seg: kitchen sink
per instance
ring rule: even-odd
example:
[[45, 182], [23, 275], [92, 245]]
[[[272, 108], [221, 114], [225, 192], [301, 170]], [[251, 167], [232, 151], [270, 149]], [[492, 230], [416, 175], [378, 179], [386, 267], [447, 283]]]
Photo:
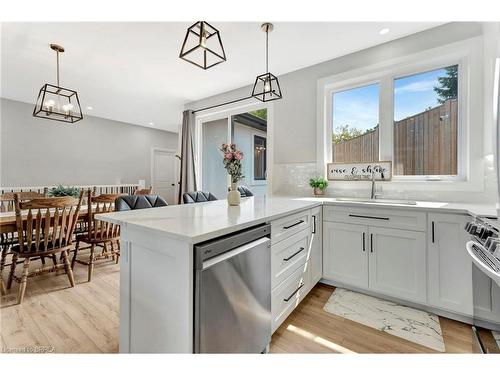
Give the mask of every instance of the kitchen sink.
[[400, 199], [382, 198], [376, 198], [374, 199], [358, 197], [339, 197], [334, 199], [336, 199], [336, 201], [353, 202], [367, 203], [386, 204], [412, 205], [417, 205], [416, 201]]

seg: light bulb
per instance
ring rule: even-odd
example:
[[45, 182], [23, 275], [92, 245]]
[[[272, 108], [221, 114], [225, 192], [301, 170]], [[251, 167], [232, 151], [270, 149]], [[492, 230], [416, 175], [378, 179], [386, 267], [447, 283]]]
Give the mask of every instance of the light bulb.
[[206, 48], [206, 33], [207, 32], [203, 31], [201, 37], [200, 45], [202, 48]]
[[266, 92], [266, 93], [271, 91], [271, 85], [269, 80], [267, 78], [264, 83], [264, 92]]
[[64, 112], [68, 115], [70, 114], [72, 109], [74, 108], [73, 104], [69, 103], [64, 105], [63, 104], [62, 108]]
[[47, 100], [44, 104], [45, 110], [50, 111], [50, 112], [53, 111], [54, 105], [55, 105], [55, 101], [51, 99]]

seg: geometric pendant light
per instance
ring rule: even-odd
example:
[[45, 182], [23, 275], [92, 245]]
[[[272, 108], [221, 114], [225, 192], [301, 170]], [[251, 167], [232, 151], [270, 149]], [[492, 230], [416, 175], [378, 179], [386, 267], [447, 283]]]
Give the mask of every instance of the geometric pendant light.
[[205, 21], [198, 21], [187, 29], [186, 35], [183, 43], [179, 57], [184, 60], [189, 62], [205, 70], [226, 61], [226, 55], [222, 43], [219, 31]]
[[57, 70], [57, 80], [56, 85], [48, 84], [43, 85], [39, 92], [33, 114], [32, 116], [46, 119], [70, 123], [74, 123], [83, 119], [83, 116], [77, 92], [60, 86], [59, 77], [59, 53], [63, 53], [65, 49], [61, 46], [56, 44], [50, 44], [50, 48], [56, 52], [57, 56], [56, 68]]
[[266, 73], [257, 76], [254, 85], [252, 92], [252, 97], [264, 102], [272, 101], [274, 100], [281, 99], [282, 95], [278, 79], [276, 76], [269, 72], [268, 65], [268, 35], [273, 29], [273, 25], [270, 23], [265, 23], [261, 25], [261, 30], [266, 33]]

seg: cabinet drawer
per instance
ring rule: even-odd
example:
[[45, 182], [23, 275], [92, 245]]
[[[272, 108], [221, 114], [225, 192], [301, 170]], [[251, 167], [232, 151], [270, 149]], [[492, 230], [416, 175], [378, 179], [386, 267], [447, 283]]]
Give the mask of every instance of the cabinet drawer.
[[323, 215], [324, 221], [358, 224], [381, 227], [385, 227], [410, 230], [419, 231], [425, 231], [426, 227], [426, 214], [423, 212], [410, 211], [410, 210], [356, 207], [329, 205], [323, 206]]
[[307, 293], [309, 280], [307, 262], [306, 265], [300, 267], [296, 270], [282, 283], [271, 293], [272, 328], [272, 333], [276, 330], [300, 302]]
[[310, 210], [305, 210], [307, 211], [300, 212], [296, 214], [290, 215], [280, 219], [271, 222], [271, 243], [273, 244], [283, 240], [307, 228], [310, 229]]
[[271, 259], [272, 281], [272, 289], [282, 282], [300, 266], [306, 262], [308, 256], [310, 239], [311, 234], [309, 229], [305, 229], [300, 232], [295, 234], [280, 242], [271, 246]]

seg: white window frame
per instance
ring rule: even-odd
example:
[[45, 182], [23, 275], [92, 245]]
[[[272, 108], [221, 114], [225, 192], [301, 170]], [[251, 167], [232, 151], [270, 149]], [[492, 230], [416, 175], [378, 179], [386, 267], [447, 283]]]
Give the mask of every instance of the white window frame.
[[[482, 38], [473, 38], [468, 40], [411, 55], [328, 77], [318, 80], [317, 95], [318, 99], [317, 118], [317, 173], [326, 177], [326, 164], [332, 160], [332, 151], [331, 138], [333, 126], [333, 93], [376, 83], [379, 83], [379, 160], [393, 160], [394, 93], [393, 86], [395, 79], [425, 72], [453, 65], [459, 65], [458, 77], [459, 81], [457, 159], [458, 167], [456, 176], [424, 176], [420, 175], [410, 176], [393, 176], [393, 180], [383, 185], [392, 187], [410, 184], [416, 190], [425, 190], [431, 187], [437, 190], [455, 190], [480, 191], [484, 189], [484, 182], [482, 150], [482, 117], [480, 104], [482, 97]], [[474, 131], [478, 123], [478, 133], [469, 131], [474, 120]], [[335, 182], [337, 186], [352, 184], [347, 182]]]
[[[274, 103], [270, 102], [259, 102], [249, 99], [238, 103], [224, 106], [223, 108], [210, 109], [196, 113], [194, 118], [195, 128], [194, 136], [195, 160], [195, 168], [198, 185], [200, 189], [203, 185], [202, 157], [203, 153], [203, 128], [202, 123], [218, 120], [226, 119], [228, 123], [228, 127], [227, 142], [230, 143], [232, 138], [231, 129], [231, 117], [243, 113], [265, 108], [267, 111], [267, 127], [266, 131], [267, 155], [267, 179], [264, 181], [266, 185], [266, 195], [270, 196], [272, 193], [272, 177], [273, 155], [272, 151], [274, 127]], [[227, 179], [228, 187], [230, 183], [230, 178], [228, 174]], [[253, 173], [253, 153], [251, 160], [252, 166], [252, 175]]]

